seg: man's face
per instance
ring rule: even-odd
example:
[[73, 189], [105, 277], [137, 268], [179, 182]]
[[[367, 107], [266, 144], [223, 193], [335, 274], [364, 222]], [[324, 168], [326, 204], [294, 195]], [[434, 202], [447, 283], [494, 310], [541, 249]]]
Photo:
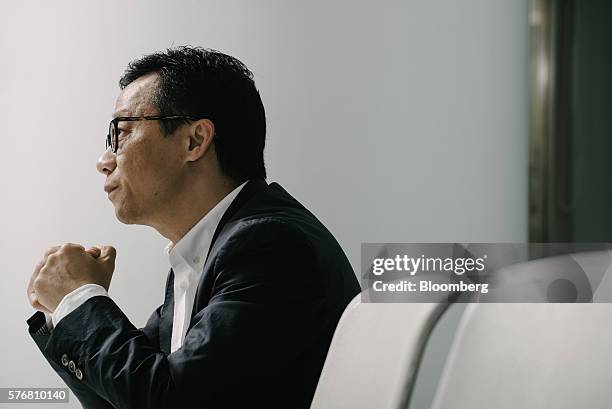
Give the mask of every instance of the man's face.
[[[175, 135], [164, 137], [158, 120], [142, 120], [140, 121], [122, 121], [118, 122], [119, 134], [119, 149], [115, 155], [109, 147], [99, 159], [97, 163], [97, 170], [106, 175], [105, 190], [114, 206], [117, 218], [124, 223], [154, 225], [172, 210], [172, 201], [181, 187], [181, 174], [183, 167], [181, 144], [182, 139]], [[158, 111], [150, 102], [157, 83], [157, 74], [153, 73], [140, 77], [123, 89], [117, 99], [113, 118], [120, 116], [134, 116], [157, 115]]]

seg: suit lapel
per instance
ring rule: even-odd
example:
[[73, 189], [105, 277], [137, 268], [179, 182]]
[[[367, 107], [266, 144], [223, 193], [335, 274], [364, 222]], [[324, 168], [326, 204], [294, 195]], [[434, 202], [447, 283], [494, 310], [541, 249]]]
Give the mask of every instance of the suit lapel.
[[[214, 233], [208, 253], [206, 262], [203, 268], [203, 272], [197, 287], [191, 318], [208, 303], [208, 297], [204, 297], [202, 293], [202, 288], [206, 278], [206, 273], [210, 268], [218, 250], [221, 244], [226, 240], [224, 236], [223, 231], [232, 224], [232, 220], [238, 213], [241, 208], [255, 195], [267, 187], [267, 183], [261, 179], [255, 179], [248, 182], [240, 192], [226, 211], [222, 217]], [[160, 349], [166, 354], [170, 354], [174, 308], [174, 271], [171, 269], [168, 275], [166, 285], [164, 303], [160, 315], [159, 335]]]
[[268, 187], [268, 184], [262, 179], [253, 179], [246, 184], [228, 208], [222, 217], [214, 233], [211, 243], [196, 292], [192, 310], [189, 328], [193, 325], [193, 318], [195, 314], [207, 305], [209, 300], [210, 294], [202, 294], [206, 281], [212, 279], [207, 275], [212, 266], [217, 253], [223, 244], [227, 239], [225, 236], [231, 231], [231, 227], [235, 224], [235, 219], [240, 219], [240, 214], [239, 210], [254, 196]]

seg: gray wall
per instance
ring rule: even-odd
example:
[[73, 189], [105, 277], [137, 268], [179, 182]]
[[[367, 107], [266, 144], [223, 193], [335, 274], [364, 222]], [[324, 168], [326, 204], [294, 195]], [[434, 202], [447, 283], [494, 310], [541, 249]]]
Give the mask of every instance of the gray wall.
[[120, 225], [102, 189], [104, 177], [95, 171], [95, 161], [101, 153], [117, 90], [117, 80], [129, 59], [173, 45], [201, 45], [225, 51], [243, 60], [253, 71], [267, 111], [269, 128], [266, 157], [270, 178], [282, 184], [326, 223], [342, 244], [356, 269], [359, 265], [360, 242], [497, 241], [524, 241], [526, 237], [527, 116], [526, 97], [527, 0], [361, 1], [310, 2], [282, 1], [85, 2], [5, 2], [0, 17], [0, 110], [2, 129], [0, 254], [5, 268], [0, 289], [0, 328], [4, 329], [0, 351], [0, 387], [61, 386], [60, 380], [41, 357], [27, 334], [25, 320], [32, 312], [24, 293], [29, 275], [47, 247], [68, 241], [89, 245], [114, 244], [118, 249], [117, 267], [110, 293], [136, 325], [141, 325], [160, 302], [168, 263], [162, 251], [166, 243], [152, 228]]

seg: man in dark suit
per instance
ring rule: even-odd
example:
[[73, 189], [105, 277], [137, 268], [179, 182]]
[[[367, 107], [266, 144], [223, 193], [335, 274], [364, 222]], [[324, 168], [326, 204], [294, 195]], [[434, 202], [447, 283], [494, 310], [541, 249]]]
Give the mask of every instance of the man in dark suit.
[[98, 170], [106, 176], [105, 187], [118, 219], [124, 223], [150, 225], [171, 241], [167, 250], [171, 266], [163, 304], [154, 311], [144, 328], [137, 329], [107, 294], [116, 260], [114, 247], [88, 248], [69, 243], [50, 248], [35, 269], [28, 285], [29, 302], [38, 310], [28, 321], [30, 334], [47, 360], [86, 408], [308, 408], [336, 325], [347, 303], [360, 291], [355, 275], [343, 251], [328, 230], [313, 215], [276, 183], [267, 184], [264, 163], [265, 113], [250, 72], [240, 61], [219, 52], [198, 48], [182, 47], [148, 55], [130, 64], [120, 82], [121, 90], [107, 138], [107, 149], [98, 162]]

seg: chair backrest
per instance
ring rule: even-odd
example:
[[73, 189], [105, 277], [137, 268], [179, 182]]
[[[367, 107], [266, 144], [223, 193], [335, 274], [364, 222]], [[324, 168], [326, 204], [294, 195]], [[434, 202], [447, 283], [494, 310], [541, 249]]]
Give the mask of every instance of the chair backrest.
[[[612, 408], [612, 307], [609, 289], [612, 285], [609, 275], [609, 253], [580, 254], [573, 258], [578, 261], [573, 265], [562, 257], [538, 260], [514, 267], [500, 275], [514, 282], [534, 282], [531, 286], [515, 287], [535, 290], [528, 298], [534, 300], [540, 295], [543, 303], [497, 303], [468, 305], [461, 320], [432, 405], [432, 409], [537, 408], [573, 409], [580, 408]], [[591, 299], [598, 303], [545, 303], [551, 296], [550, 287], [561, 280], [572, 284], [569, 299], [578, 301]], [[560, 296], [552, 294], [554, 300]]]
[[347, 307], [336, 329], [310, 409], [397, 409], [406, 407], [426, 340], [434, 325], [447, 306], [447, 303], [362, 303], [359, 293]]
[[467, 307], [449, 355], [432, 407], [436, 409], [535, 408], [575, 409], [580, 408], [612, 408], [612, 304], [472, 304]]
[[[611, 255], [605, 252], [576, 256], [569, 263], [566, 256], [535, 261], [513, 266], [495, 276], [498, 299], [529, 300], [515, 303], [474, 303], [467, 306], [460, 322], [431, 409], [485, 409], [612, 408], [612, 285], [612, 268], [608, 268]], [[354, 298], [344, 312], [334, 335], [310, 409], [405, 409], [408, 405], [421, 359], [432, 329], [448, 306], [448, 302], [361, 303], [362, 293]], [[548, 303], [551, 299], [581, 301], [585, 303]], [[557, 283], [565, 283], [559, 293]]]

